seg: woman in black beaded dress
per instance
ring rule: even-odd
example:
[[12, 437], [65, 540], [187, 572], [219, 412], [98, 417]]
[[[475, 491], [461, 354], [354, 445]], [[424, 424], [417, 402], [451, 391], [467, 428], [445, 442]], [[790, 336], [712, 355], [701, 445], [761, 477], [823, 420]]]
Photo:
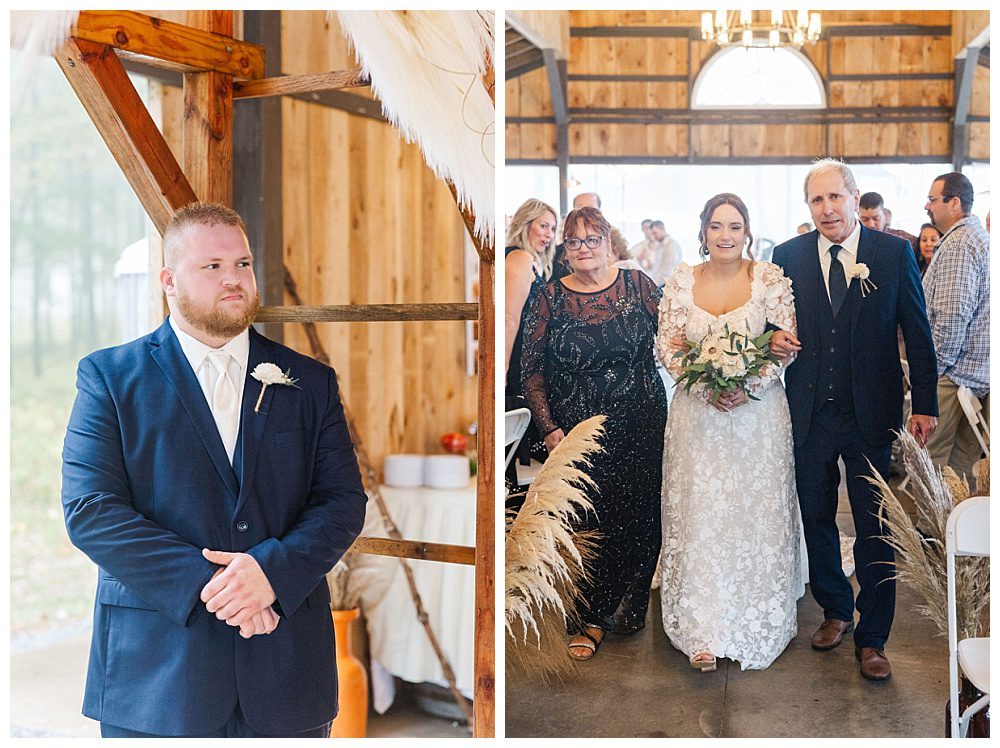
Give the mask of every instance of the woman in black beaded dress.
[[590, 496], [596, 511], [585, 519], [585, 528], [599, 532], [597, 557], [589, 568], [589, 579], [582, 584], [581, 630], [571, 632], [570, 656], [581, 660], [592, 657], [607, 631], [628, 635], [644, 627], [650, 587], [660, 546], [660, 498], [662, 449], [667, 410], [666, 391], [654, 365], [653, 350], [661, 292], [643, 272], [615, 267], [608, 239], [611, 227], [598, 209], [587, 207], [570, 212], [563, 229], [566, 254], [574, 273], [548, 285], [545, 293], [536, 295], [525, 318], [522, 386], [535, 421], [550, 451], [578, 423], [597, 414], [607, 415], [602, 453], [595, 457], [589, 474], [599, 489]]
[[[525, 201], [512, 217], [507, 233], [505, 255], [505, 395], [506, 411], [524, 406], [521, 384], [521, 356], [523, 332], [523, 317], [533, 298], [545, 289], [545, 280], [552, 272], [552, 242], [556, 229], [556, 212], [543, 201], [532, 198]], [[516, 464], [519, 459], [526, 463], [533, 456], [540, 461], [544, 461], [546, 451], [536, 428], [532, 423], [522, 438], [516, 459], [511, 461], [507, 469], [506, 480], [508, 492], [517, 490]]]

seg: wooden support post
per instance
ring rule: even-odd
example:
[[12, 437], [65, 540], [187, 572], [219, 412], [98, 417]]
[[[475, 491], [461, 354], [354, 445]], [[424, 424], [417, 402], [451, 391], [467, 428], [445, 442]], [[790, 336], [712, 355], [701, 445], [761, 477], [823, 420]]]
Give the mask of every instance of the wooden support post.
[[[244, 220], [250, 245], [254, 255], [255, 272], [261, 303], [267, 306], [281, 306], [284, 302], [284, 286], [285, 280], [282, 205], [283, 186], [282, 149], [283, 127], [282, 100], [274, 98], [263, 98], [246, 101], [234, 107], [233, 126], [233, 206]], [[265, 72], [267, 76], [279, 75], [282, 61], [281, 26], [281, 10], [244, 10], [242, 16], [243, 35], [247, 41], [261, 45], [266, 49]], [[280, 324], [264, 324], [262, 332], [276, 342], [284, 342], [285, 327]], [[239, 82], [234, 80], [234, 98]]]
[[479, 296], [479, 322], [478, 361], [479, 385], [477, 447], [477, 462], [476, 579], [475, 601], [474, 662], [475, 681], [473, 702], [474, 720], [473, 735], [479, 737], [495, 737], [495, 533], [496, 521], [494, 496], [495, 438], [495, 332], [494, 283], [495, 265], [491, 257], [480, 261]]
[[56, 54], [56, 60], [157, 229], [162, 232], [174, 210], [197, 199], [187, 179], [144, 105], [112, 47], [80, 39], [70, 39]]
[[[232, 206], [232, 169], [233, 75], [221, 72], [208, 71], [184, 74], [183, 166], [196, 195], [203, 201]], [[233, 29], [232, 11], [195, 10], [187, 12], [187, 26], [230, 37]]]

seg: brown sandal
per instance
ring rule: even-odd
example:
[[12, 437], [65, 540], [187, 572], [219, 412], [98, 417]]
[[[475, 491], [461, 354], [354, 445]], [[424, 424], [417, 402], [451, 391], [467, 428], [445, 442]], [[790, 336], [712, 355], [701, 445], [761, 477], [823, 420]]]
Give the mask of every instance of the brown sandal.
[[[570, 641], [567, 645], [570, 657], [579, 661], [583, 661], [591, 659], [596, 653], [597, 649], [603, 640], [603, 631], [600, 639], [595, 638], [587, 629], [583, 629], [575, 636], [581, 636], [589, 641], [576, 642]], [[583, 650], [581, 654], [574, 653], [574, 649], [578, 649]]]

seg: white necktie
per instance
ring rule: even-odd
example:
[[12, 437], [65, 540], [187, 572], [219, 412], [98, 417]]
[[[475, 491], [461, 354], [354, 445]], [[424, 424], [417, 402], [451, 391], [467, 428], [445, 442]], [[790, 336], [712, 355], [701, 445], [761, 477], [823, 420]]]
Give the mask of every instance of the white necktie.
[[217, 376], [213, 394], [212, 409], [214, 418], [229, 459], [232, 463], [239, 425], [240, 411], [238, 400], [237, 389], [228, 371], [228, 366], [232, 356], [227, 352], [221, 349], [211, 351], [208, 355], [209, 360], [216, 371]]

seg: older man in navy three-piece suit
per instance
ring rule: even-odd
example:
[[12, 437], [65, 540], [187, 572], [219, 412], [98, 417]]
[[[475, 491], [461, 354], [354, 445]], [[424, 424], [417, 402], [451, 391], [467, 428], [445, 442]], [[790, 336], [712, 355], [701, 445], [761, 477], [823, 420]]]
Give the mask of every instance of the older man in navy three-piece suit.
[[[895, 601], [891, 547], [879, 537], [885, 533], [877, 518], [879, 495], [865, 479], [871, 466], [887, 477], [893, 431], [902, 428], [903, 379], [896, 332], [902, 329], [910, 372], [913, 414], [907, 428], [924, 445], [937, 424], [936, 362], [918, 269], [910, 246], [902, 239], [861, 226], [857, 218], [859, 193], [851, 171], [842, 162], [826, 159], [815, 163], [805, 179], [805, 197], [817, 229], [775, 247], [773, 260], [793, 282], [798, 338], [780, 330], [773, 335], [772, 350], [781, 355], [798, 352], [785, 377], [792, 422], [796, 479], [806, 541], [812, 594], [824, 611], [824, 621], [812, 638], [813, 649], [833, 650], [852, 629], [861, 675], [871, 680], [887, 680], [892, 672], [884, 650], [894, 615]], [[840, 477], [837, 459], [844, 459], [848, 494], [857, 537], [853, 548], [859, 591], [856, 604], [860, 619], [854, 629], [855, 595], [842, 570], [836, 518]]]
[[[249, 330], [259, 305], [250, 249], [240, 217], [219, 205], [195, 204], [176, 213], [164, 232], [165, 265], [160, 275], [171, 315], [154, 333], [128, 344], [90, 354], [79, 363], [76, 399], [64, 443], [62, 499], [69, 538], [100, 567], [83, 713], [101, 722], [103, 736], [326, 737], [338, 704], [334, 640], [325, 575], [360, 533], [365, 511], [365, 497], [333, 370]], [[251, 376], [255, 371], [275, 374], [266, 384]]]

